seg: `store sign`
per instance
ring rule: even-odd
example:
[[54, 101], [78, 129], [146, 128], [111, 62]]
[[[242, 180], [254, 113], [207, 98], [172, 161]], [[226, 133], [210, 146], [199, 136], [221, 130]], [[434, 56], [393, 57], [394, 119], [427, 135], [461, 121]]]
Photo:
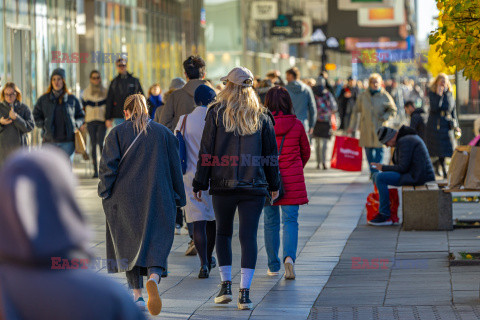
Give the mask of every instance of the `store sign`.
[[386, 27], [399, 26], [405, 23], [405, 11], [404, 0], [395, 0], [395, 4], [389, 7], [383, 8], [367, 8], [359, 9], [357, 13], [358, 17], [358, 22], [359, 26], [364, 27]]
[[371, 49], [390, 50], [397, 50], [395, 49], [403, 50], [407, 49], [408, 45], [406, 41], [391, 41], [387, 38], [377, 39], [374, 40], [372, 39], [350, 38], [350, 37], [345, 39], [345, 47], [347, 51], [354, 51]]
[[303, 31], [303, 20], [299, 19], [294, 20], [292, 15], [282, 15], [284, 14], [278, 16], [277, 20], [272, 21], [271, 30], [271, 36], [278, 36], [288, 38], [301, 38]]
[[301, 23], [301, 27], [302, 29], [300, 37], [296, 37], [290, 36], [287, 41], [290, 43], [297, 42], [310, 42], [311, 40], [312, 33], [313, 27], [311, 18], [306, 16], [293, 16], [292, 19], [294, 23]]
[[251, 6], [251, 18], [255, 20], [273, 20], [277, 19], [278, 15], [278, 6], [276, 1], [256, 1], [258, 2], [253, 2]]
[[394, 3], [397, 0], [338, 0], [338, 9], [341, 10], [356, 10], [366, 8], [378, 8], [391, 7]]

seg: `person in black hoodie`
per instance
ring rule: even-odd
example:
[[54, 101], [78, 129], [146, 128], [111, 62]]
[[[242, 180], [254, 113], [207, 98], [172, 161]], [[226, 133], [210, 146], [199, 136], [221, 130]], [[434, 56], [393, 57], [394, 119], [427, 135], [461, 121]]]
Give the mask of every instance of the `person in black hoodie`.
[[192, 184], [195, 199], [201, 202], [201, 192], [209, 189], [217, 223], [216, 249], [222, 284], [221, 289], [214, 303], [224, 304], [232, 301], [231, 281], [232, 257], [231, 245], [235, 213], [238, 207], [239, 221], [239, 236], [242, 249], [240, 293], [237, 305], [239, 309], [252, 309], [252, 303], [249, 297], [249, 290], [255, 269], [257, 257], [257, 235], [259, 220], [266, 198], [276, 199], [279, 193], [280, 183], [278, 164], [278, 155], [273, 116], [267, 109], [261, 106], [253, 87], [253, 74], [247, 68], [237, 67], [220, 80], [227, 82], [225, 89], [218, 94], [218, 102], [210, 107], [207, 113], [198, 158], [196, 174]]
[[410, 100], [405, 103], [404, 109], [405, 107], [405, 113], [411, 117], [410, 123], [410, 127], [416, 131], [418, 135], [423, 139], [421, 140], [425, 140], [426, 120], [426, 114], [423, 108], [415, 108], [414, 102]]
[[426, 145], [423, 140], [419, 137], [414, 129], [403, 125], [398, 131], [387, 127], [380, 127], [377, 132], [379, 140], [388, 147], [395, 147], [393, 158], [393, 165], [384, 165], [377, 163], [370, 163], [374, 168], [380, 171], [373, 174], [373, 180], [378, 190], [380, 198], [380, 206], [378, 215], [367, 223], [377, 226], [391, 225], [393, 223], [390, 217], [390, 204], [388, 186], [402, 186], [406, 185], [415, 186], [424, 185], [426, 182], [435, 181], [435, 176], [433, 168]]
[[124, 114], [123, 110], [125, 101], [128, 96], [139, 93], [144, 94], [139, 79], [132, 76], [132, 74], [127, 72], [127, 62], [125, 58], [119, 58], [116, 62], [116, 67], [119, 75], [113, 79], [110, 84], [107, 95], [106, 110], [106, 124], [107, 128], [111, 128], [112, 126], [120, 124], [124, 121]]

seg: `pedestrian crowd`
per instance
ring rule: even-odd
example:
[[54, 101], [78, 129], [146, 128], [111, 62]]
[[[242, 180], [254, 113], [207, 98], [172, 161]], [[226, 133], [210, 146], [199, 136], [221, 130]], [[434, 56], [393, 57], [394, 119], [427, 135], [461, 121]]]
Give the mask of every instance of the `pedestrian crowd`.
[[[80, 292], [66, 294], [55, 282], [86, 282], [82, 290], [95, 293], [89, 298], [111, 296], [122, 309], [115, 313], [113, 308], [102, 310], [105, 319], [142, 318], [137, 309], [148, 309], [152, 315], [159, 314], [162, 308], [159, 286], [162, 277], [168, 276], [168, 258], [175, 234], [179, 234], [185, 221], [191, 239], [185, 255], [198, 255], [200, 268], [198, 278], [207, 278], [217, 265], [221, 278], [221, 287], [214, 301], [219, 304], [232, 302], [232, 242], [235, 216], [238, 212], [241, 255], [241, 276], [237, 305], [239, 309], [251, 309], [250, 290], [257, 262], [257, 233], [262, 212], [269, 276], [278, 276], [283, 266], [285, 279], [294, 280], [301, 206], [309, 202], [303, 172], [313, 149], [316, 155], [316, 169], [328, 170], [327, 149], [335, 130], [351, 136], [359, 129], [359, 145], [365, 149], [372, 180], [381, 196], [379, 214], [368, 223], [379, 226], [391, 224], [388, 186], [421, 185], [436, 179], [431, 158], [446, 175], [445, 159], [452, 156], [454, 143], [453, 132], [460, 132], [455, 111], [451, 85], [446, 75], [440, 74], [426, 90], [407, 78], [400, 86], [395, 79], [384, 81], [378, 73], [363, 82], [352, 77], [332, 83], [325, 71], [316, 79], [302, 79], [299, 69], [292, 67], [285, 72], [285, 82], [279, 71], [270, 71], [263, 80], [255, 77], [249, 69], [242, 67], [233, 68], [216, 87], [206, 80], [206, 64], [200, 56], [191, 56], [183, 62], [184, 78], [174, 78], [165, 94], [158, 83], [152, 84], [145, 96], [139, 80], [127, 71], [127, 61], [122, 58], [116, 61], [117, 75], [107, 88], [103, 87], [100, 73], [94, 69], [90, 74], [90, 83], [78, 100], [67, 88], [65, 71], [59, 67], [52, 72], [48, 89], [33, 106], [33, 112], [23, 103], [20, 89], [14, 83], [6, 83], [0, 94], [0, 165], [4, 166], [0, 183], [1, 214], [0, 235], [16, 245], [7, 247], [5, 241], [0, 241], [0, 260], [5, 261], [0, 274], [1, 304], [11, 300], [17, 308], [5, 309], [8, 314], [22, 314], [25, 319], [34, 311], [16, 289], [14, 283], [39, 278], [46, 292], [54, 292], [59, 301], [87, 305], [90, 300], [80, 300]], [[68, 165], [75, 153], [75, 132], [85, 128], [89, 132], [94, 178], [99, 178], [98, 191], [106, 217], [106, 253], [108, 261], [127, 262], [108, 264], [108, 273], [125, 272], [137, 308], [131, 310], [122, 293], [116, 293], [93, 275], [51, 274], [43, 278], [50, 254], [68, 259], [89, 254], [84, 220], [73, 196], [74, 181]], [[22, 151], [7, 159], [15, 150], [28, 145], [29, 134], [36, 126], [41, 130], [43, 144], [57, 146], [30, 153]], [[89, 308], [79, 308], [78, 319], [91, 318]], [[394, 148], [391, 164], [384, 151], [384, 145]], [[32, 299], [44, 298], [46, 294], [31, 289]], [[15, 200], [19, 195], [30, 198], [27, 206]], [[58, 230], [52, 238], [46, 226], [50, 224]], [[149, 300], [144, 302], [142, 290], [145, 286]], [[51, 310], [43, 310], [46, 318]], [[284, 251], [279, 254], [280, 242]]]

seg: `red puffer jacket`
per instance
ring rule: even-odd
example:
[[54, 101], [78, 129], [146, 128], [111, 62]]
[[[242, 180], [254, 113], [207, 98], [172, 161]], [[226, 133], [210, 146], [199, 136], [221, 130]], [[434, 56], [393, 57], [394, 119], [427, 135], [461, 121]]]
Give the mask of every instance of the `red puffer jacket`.
[[281, 154], [279, 158], [279, 165], [283, 184], [285, 192], [284, 197], [275, 203], [275, 205], [300, 205], [308, 203], [307, 193], [305, 183], [303, 169], [310, 157], [310, 145], [304, 127], [301, 122], [297, 119], [295, 115], [284, 115], [280, 113], [274, 116], [275, 122], [275, 131], [278, 149], [280, 149], [282, 138], [286, 135]]

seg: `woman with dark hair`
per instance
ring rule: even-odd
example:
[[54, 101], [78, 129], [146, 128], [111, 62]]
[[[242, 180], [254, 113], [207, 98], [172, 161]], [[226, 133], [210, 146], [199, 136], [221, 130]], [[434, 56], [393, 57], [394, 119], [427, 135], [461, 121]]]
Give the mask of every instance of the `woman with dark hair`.
[[145, 308], [145, 303], [142, 296], [143, 276], [149, 276], [146, 286], [149, 298], [147, 303], [148, 309], [153, 316], [160, 313], [162, 305], [158, 289], [161, 274], [166, 269], [167, 261], [173, 242], [176, 211], [176, 206], [185, 206], [186, 202], [177, 139], [170, 130], [150, 119], [145, 98], [142, 94], [135, 94], [127, 97], [124, 106], [125, 122], [113, 128], [107, 137], [100, 165], [100, 181], [97, 194], [102, 198], [107, 222], [107, 259], [118, 262], [114, 264], [108, 263], [108, 273], [126, 272], [127, 281], [134, 294], [134, 299], [139, 307]]
[[268, 90], [265, 101], [265, 105], [273, 115], [275, 120], [275, 130], [277, 145], [279, 149], [279, 165], [284, 191], [283, 197], [273, 204], [264, 208], [264, 223], [265, 245], [268, 257], [268, 275], [273, 276], [278, 275], [281, 266], [278, 254], [280, 243], [280, 207], [282, 211], [283, 237], [283, 259], [285, 274], [285, 279], [295, 279], [294, 266], [298, 242], [298, 216], [299, 206], [308, 203], [307, 194], [303, 170], [310, 157], [310, 147], [308, 139], [301, 121], [297, 119], [294, 113], [290, 96], [285, 88], [278, 86]]
[[224, 304], [232, 301], [232, 252], [231, 245], [235, 215], [238, 207], [239, 223], [239, 236], [242, 249], [241, 266], [241, 278], [239, 296], [237, 305], [239, 309], [252, 309], [252, 303], [249, 297], [250, 288], [256, 266], [257, 254], [257, 237], [258, 225], [266, 197], [277, 198], [280, 185], [278, 171], [277, 150], [272, 115], [260, 103], [253, 87], [253, 73], [244, 67], [236, 67], [220, 81], [226, 81], [226, 87], [218, 94], [217, 103], [210, 106], [207, 113], [198, 157], [197, 168], [192, 185], [195, 199], [202, 202], [202, 191], [209, 190], [217, 223], [216, 249], [222, 283], [220, 291], [215, 299], [215, 303]]
[[33, 130], [34, 126], [34, 121], [31, 113], [29, 107], [22, 103], [22, 96], [18, 87], [12, 82], [7, 82], [0, 93], [0, 167], [10, 153], [23, 146], [27, 146], [27, 133]]
[[84, 121], [85, 115], [78, 99], [68, 90], [65, 79], [65, 70], [58, 68], [51, 73], [50, 84], [46, 92], [38, 99], [33, 111], [33, 115], [36, 124], [42, 131], [43, 143], [50, 143], [62, 149], [69, 156], [72, 162], [75, 149], [74, 137], [75, 131], [81, 127]]
[[103, 147], [106, 131], [106, 127], [105, 123], [106, 119], [106, 104], [107, 90], [103, 87], [100, 74], [96, 69], [90, 72], [90, 82], [88, 86], [84, 91], [82, 97], [82, 102], [85, 112], [85, 121], [90, 138], [91, 144], [91, 153], [94, 170], [93, 178], [98, 178], [97, 151], [97, 145], [100, 149], [101, 154], [103, 151]]

